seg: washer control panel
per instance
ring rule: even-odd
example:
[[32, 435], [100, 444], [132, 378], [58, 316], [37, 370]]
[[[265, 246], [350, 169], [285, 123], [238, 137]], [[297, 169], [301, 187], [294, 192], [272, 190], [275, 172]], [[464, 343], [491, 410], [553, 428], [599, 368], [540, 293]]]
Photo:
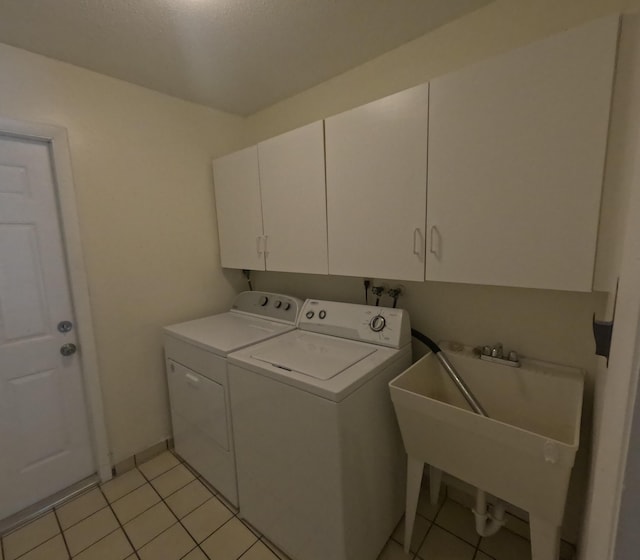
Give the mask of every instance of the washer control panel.
[[239, 294], [236, 298], [231, 308], [232, 311], [257, 315], [267, 319], [280, 321], [295, 324], [303, 304], [303, 300], [290, 296], [266, 292], [252, 291], [246, 291]]
[[299, 329], [397, 348], [406, 345], [410, 340], [410, 325], [408, 312], [401, 309], [308, 299], [304, 304], [297, 323]]

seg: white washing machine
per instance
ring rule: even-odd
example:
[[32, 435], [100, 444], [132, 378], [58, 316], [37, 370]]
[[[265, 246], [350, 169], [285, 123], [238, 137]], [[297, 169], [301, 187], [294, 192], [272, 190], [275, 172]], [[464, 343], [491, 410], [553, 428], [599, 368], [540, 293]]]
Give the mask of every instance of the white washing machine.
[[227, 366], [227, 356], [230, 352], [293, 330], [303, 302], [297, 298], [264, 292], [251, 291], [238, 294], [229, 313], [227, 312], [163, 328], [163, 336], [173, 432], [176, 452], [182, 457], [234, 505], [238, 505], [235, 458], [231, 420]]
[[388, 391], [388, 382], [411, 364], [409, 316], [404, 310], [313, 300], [306, 300], [299, 317], [297, 330], [231, 354], [228, 360], [241, 516], [295, 560], [375, 560], [404, 513], [405, 453]]

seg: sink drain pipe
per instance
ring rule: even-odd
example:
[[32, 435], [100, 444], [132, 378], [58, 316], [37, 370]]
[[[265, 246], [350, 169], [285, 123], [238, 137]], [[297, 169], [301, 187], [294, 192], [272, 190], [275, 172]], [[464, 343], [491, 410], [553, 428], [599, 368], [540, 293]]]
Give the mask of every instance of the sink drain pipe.
[[[490, 511], [487, 503], [486, 494], [483, 490], [477, 489], [475, 509], [472, 510], [475, 517], [476, 532], [483, 537], [490, 536], [498, 532], [505, 523], [505, 505], [499, 500], [492, 506]], [[411, 329], [412, 336], [424, 344], [432, 351], [465, 399], [474, 412], [485, 417], [489, 417], [486, 411], [478, 401], [437, 343], [419, 331]]]

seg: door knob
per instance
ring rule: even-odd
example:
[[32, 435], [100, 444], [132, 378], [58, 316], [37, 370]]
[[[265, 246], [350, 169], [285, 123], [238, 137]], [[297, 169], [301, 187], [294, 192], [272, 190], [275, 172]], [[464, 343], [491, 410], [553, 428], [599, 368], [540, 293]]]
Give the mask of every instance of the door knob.
[[66, 343], [60, 347], [60, 354], [63, 356], [70, 356], [76, 353], [77, 349], [76, 345], [72, 343]]

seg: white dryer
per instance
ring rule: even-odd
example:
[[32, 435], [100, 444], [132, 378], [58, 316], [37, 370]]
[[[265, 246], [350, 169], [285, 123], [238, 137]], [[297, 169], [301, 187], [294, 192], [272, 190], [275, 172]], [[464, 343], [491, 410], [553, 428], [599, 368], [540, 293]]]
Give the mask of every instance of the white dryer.
[[240, 515], [292, 558], [298, 560], [375, 560], [403, 514], [405, 453], [388, 391], [388, 382], [411, 364], [409, 316], [404, 310], [313, 300], [306, 300], [298, 320], [298, 329], [229, 355], [229, 372], [240, 503]]
[[230, 352], [282, 334], [294, 329], [297, 317], [303, 302], [297, 298], [264, 292], [251, 291], [240, 293], [236, 298], [230, 311], [166, 327], [163, 331], [163, 336], [173, 432], [176, 452], [182, 457], [236, 507], [238, 504], [235, 457], [229, 400], [227, 356]]

